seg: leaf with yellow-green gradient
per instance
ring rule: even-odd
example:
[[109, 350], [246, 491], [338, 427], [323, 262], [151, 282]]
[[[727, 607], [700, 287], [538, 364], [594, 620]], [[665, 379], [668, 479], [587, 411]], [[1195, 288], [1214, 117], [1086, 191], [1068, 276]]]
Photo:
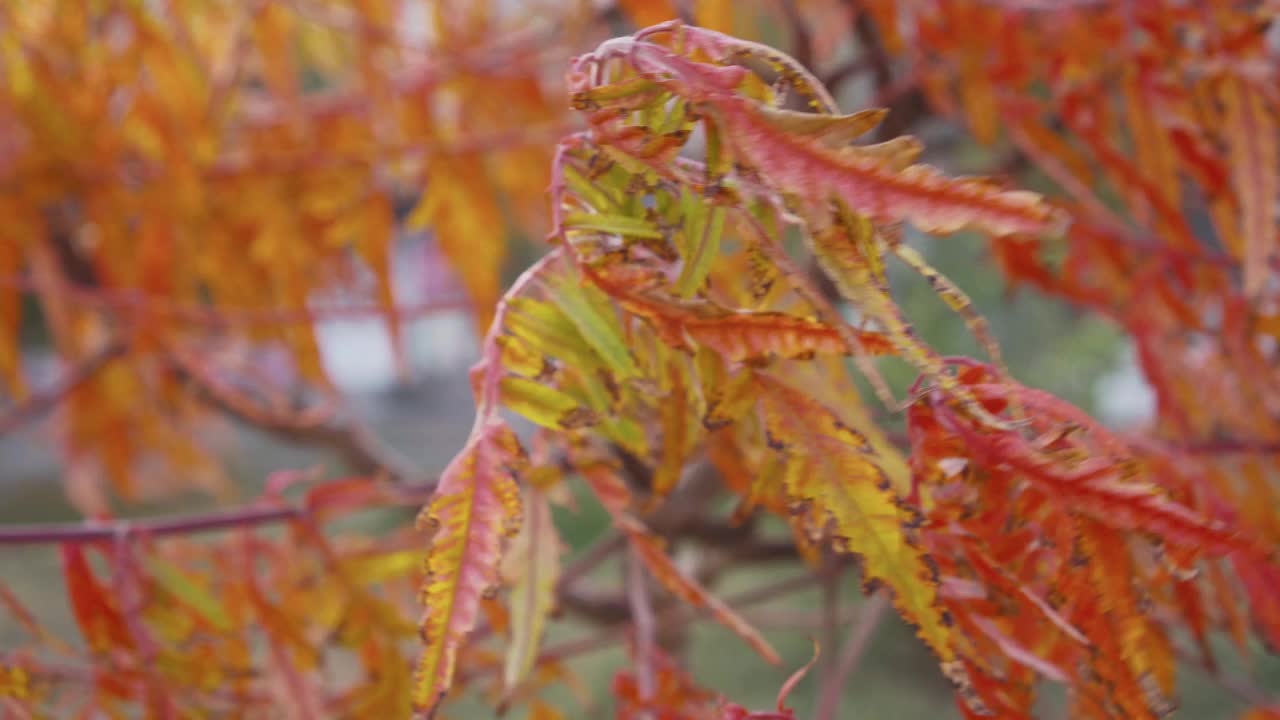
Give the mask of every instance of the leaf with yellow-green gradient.
[[434, 161], [432, 174], [425, 191], [406, 221], [409, 228], [430, 228], [443, 252], [459, 275], [474, 305], [477, 329], [482, 332], [488, 327], [501, 292], [500, 275], [502, 264], [506, 256], [506, 233], [501, 210], [485, 172], [483, 156], [475, 153], [462, 155], [441, 156]]
[[950, 620], [939, 600], [940, 581], [935, 563], [923, 550], [916, 536], [919, 516], [901, 503], [879, 463], [873, 446], [863, 434], [843, 422], [833, 411], [808, 395], [768, 375], [755, 374], [768, 445], [785, 460], [781, 482], [790, 501], [805, 508], [804, 520], [811, 535], [830, 534], [838, 549], [863, 557], [865, 581], [883, 583], [893, 590], [895, 605], [904, 618], [915, 625], [920, 636], [937, 654], [945, 666], [956, 668], [957, 656], [953, 647]]
[[476, 428], [466, 448], [446, 467], [432, 500], [419, 517], [419, 528], [435, 530], [426, 561], [426, 576], [421, 598], [426, 610], [420, 628], [425, 647], [418, 663], [413, 690], [413, 702], [416, 707], [430, 712], [444, 697], [452, 684], [460, 645], [476, 625], [482, 599], [492, 592], [499, 582], [498, 571], [504, 540], [516, 534], [521, 523], [521, 503], [515, 477], [527, 464], [527, 458], [514, 432], [500, 418], [491, 418]]
[[555, 588], [559, 578], [562, 544], [555, 527], [546, 494], [536, 488], [525, 492], [526, 519], [504, 560], [504, 574], [513, 585], [509, 605], [511, 626], [503, 677], [505, 690], [509, 693], [525, 678], [533, 666], [548, 618], [555, 606]]

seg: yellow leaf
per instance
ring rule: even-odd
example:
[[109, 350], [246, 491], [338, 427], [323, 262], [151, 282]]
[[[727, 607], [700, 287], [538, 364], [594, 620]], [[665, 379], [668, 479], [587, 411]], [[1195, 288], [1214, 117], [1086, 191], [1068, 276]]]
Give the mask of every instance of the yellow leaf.
[[735, 33], [735, 17], [733, 0], [696, 0], [694, 7], [695, 25], [731, 35]]
[[665, 496], [676, 486], [681, 476], [694, 429], [690, 421], [689, 394], [691, 390], [688, 386], [684, 370], [679, 362], [672, 358], [669, 364], [670, 387], [665, 396], [658, 401], [662, 432], [662, 448], [660, 461], [653, 474], [652, 489], [656, 496]]
[[581, 335], [573, 322], [557, 307], [548, 303], [523, 297], [508, 299], [508, 310], [505, 316], [505, 329], [525, 344], [533, 351], [545, 356], [555, 358], [582, 372], [589, 372], [594, 368], [603, 367], [603, 361]]
[[16, 665], [2, 664], [0, 668], [0, 698], [12, 698], [20, 701], [31, 699], [31, 690], [30, 675], [25, 668]]
[[501, 270], [506, 254], [506, 234], [502, 213], [485, 173], [483, 156], [472, 154], [439, 157], [434, 163], [428, 186], [406, 222], [412, 228], [430, 227], [441, 249], [459, 275], [475, 307], [477, 329], [482, 333], [487, 330], [500, 295]]
[[555, 605], [555, 589], [559, 576], [562, 545], [554, 524], [546, 494], [536, 489], [530, 489], [525, 494], [527, 518], [506, 556], [506, 575], [513, 586], [510, 601], [511, 632], [504, 670], [504, 686], [509, 694], [527, 675], [535, 662], [547, 619]]
[[552, 281], [553, 291], [551, 299], [575, 326], [586, 341], [607, 364], [608, 368], [622, 381], [640, 375], [640, 371], [624, 339], [616, 314], [608, 304], [608, 298], [594, 287], [580, 285], [576, 276], [569, 275]]
[[502, 401], [505, 406], [538, 424], [551, 429], [572, 430], [594, 425], [600, 421], [599, 415], [575, 398], [557, 389], [533, 380], [516, 376], [506, 376], [500, 382]]
[[219, 602], [202, 584], [179, 567], [158, 556], [149, 556], [146, 560], [147, 569], [152, 579], [177, 598], [188, 605], [217, 630], [228, 633], [233, 627], [231, 621]]
[[782, 483], [789, 500], [805, 509], [802, 517], [812, 538], [829, 534], [839, 550], [863, 557], [865, 582], [882, 582], [893, 588], [895, 605], [906, 620], [914, 624], [921, 638], [932, 648], [954, 680], [960, 665], [951, 641], [950, 619], [940, 602], [937, 565], [922, 549], [917, 534], [919, 515], [902, 503], [893, 490], [889, 479], [878, 464], [874, 448], [863, 434], [845, 424], [828, 408], [811, 397], [767, 375], [755, 374], [768, 445], [784, 459]]
[[884, 109], [869, 109], [846, 115], [836, 115], [802, 112], [766, 106], [761, 106], [760, 111], [763, 118], [779, 130], [797, 135], [809, 137], [817, 141], [822, 145], [833, 149], [843, 147], [880, 125], [889, 112]]

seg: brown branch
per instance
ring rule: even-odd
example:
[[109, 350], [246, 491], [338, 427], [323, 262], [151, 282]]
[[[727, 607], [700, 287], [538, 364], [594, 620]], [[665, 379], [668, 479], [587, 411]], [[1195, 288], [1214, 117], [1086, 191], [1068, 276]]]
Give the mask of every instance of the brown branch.
[[338, 453], [352, 470], [358, 474], [383, 475], [398, 483], [420, 480], [421, 474], [412, 462], [371, 433], [365, 426], [353, 420], [342, 422], [317, 422], [303, 413], [290, 413], [256, 406], [229, 384], [216, 377], [216, 373], [196, 354], [174, 345], [169, 352], [172, 367], [193, 383], [207, 403], [225, 414], [291, 443], [332, 449]]
[[102, 523], [94, 522], [18, 525], [0, 528], [0, 545], [27, 545], [69, 542], [86, 542], [110, 540], [123, 533], [157, 537], [171, 535], [188, 535], [283, 522], [298, 518], [303, 512], [302, 507], [287, 506], [252, 506], [206, 513], [139, 521], [125, 520]]
[[823, 85], [833, 92], [846, 81], [869, 70], [874, 67], [874, 59], [868, 54], [863, 54], [834, 67], [825, 74], [822, 78]]
[[[111, 540], [121, 537], [151, 537], [184, 536], [287, 522], [308, 516], [308, 509], [301, 504], [268, 505], [256, 504], [204, 513], [136, 520], [120, 520], [105, 522], [88, 521], [69, 523], [14, 525], [0, 528], [0, 545], [32, 545], [71, 542], [90, 542]], [[406, 503], [420, 502], [434, 489], [435, 481], [396, 486], [398, 498]]]
[[[828, 571], [821, 579], [821, 611], [820, 624], [823, 638], [838, 638], [840, 573]], [[823, 687], [839, 681], [839, 668], [831, 654], [820, 659], [820, 675]], [[824, 569], [835, 565], [836, 558], [828, 548], [824, 553], [823, 564]]]
[[877, 139], [886, 140], [903, 134], [929, 113], [929, 106], [919, 88], [915, 77], [909, 75], [894, 80], [892, 59], [880, 38], [880, 32], [870, 14], [862, 9], [858, 0], [849, 0], [855, 15], [854, 33], [863, 52], [863, 60], [872, 72], [876, 94], [870, 104], [874, 107], [887, 106], [890, 112], [877, 131]]
[[872, 639], [889, 605], [886, 596], [882, 593], [877, 593], [863, 605], [861, 614], [856, 625], [852, 628], [836, 662], [835, 668], [830, 675], [824, 678], [815, 720], [835, 720], [838, 715], [840, 703], [847, 680], [857, 668], [859, 662], [869, 648]]
[[603, 625], [614, 625], [627, 622], [631, 617], [631, 611], [626, 597], [619, 593], [611, 593], [585, 587], [557, 588], [557, 599], [558, 607], [576, 618]]
[[[782, 629], [819, 630], [825, 632], [823, 619], [815, 619], [811, 610], [806, 608], [799, 609], [787, 608], [763, 608], [744, 612], [742, 616], [755, 627], [772, 630]], [[861, 605], [847, 605], [836, 609], [834, 615], [837, 625], [854, 622], [860, 617]]]
[[[175, 302], [163, 297], [150, 296], [136, 289], [103, 287], [67, 281], [59, 286], [61, 296], [82, 307], [100, 309], [123, 315], [130, 315], [135, 322], [154, 321], [170, 321], [216, 329], [240, 326], [271, 326], [297, 324], [308, 324], [393, 315], [400, 319], [414, 319], [449, 310], [469, 310], [472, 303], [460, 292], [444, 293], [420, 302], [389, 306], [369, 303], [308, 306], [304, 309], [228, 307], [208, 304]], [[32, 292], [39, 291], [36, 281], [20, 274], [0, 276], [0, 287]]]
[[781, 6], [784, 18], [790, 30], [792, 57], [799, 63], [812, 71], [813, 51], [812, 34], [799, 10], [795, 0], [781, 0]]
[[4, 410], [0, 415], [0, 435], [4, 435], [27, 423], [31, 422], [53, 409], [77, 388], [110, 362], [124, 354], [127, 348], [124, 342], [113, 341], [77, 363], [50, 387], [29, 396], [23, 401]]
[[[627, 568], [626, 591], [634, 629], [636, 680], [641, 703], [646, 704], [654, 700], [656, 690], [655, 659], [657, 635], [656, 620], [648, 588], [645, 569], [638, 553], [633, 550], [628, 556]], [[644, 713], [641, 717], [651, 717], [651, 713]]]
[[[627, 626], [621, 625], [607, 630], [593, 632], [587, 636], [548, 647], [538, 655], [536, 662], [541, 663], [562, 661], [581, 655], [609, 648], [626, 637]], [[813, 588], [823, 575], [806, 572], [775, 582], [771, 582], [726, 598], [725, 603], [739, 609], [765, 602], [796, 592]], [[687, 623], [698, 618], [701, 610], [686, 605], [672, 605], [656, 613], [656, 622], [662, 625]], [[488, 665], [469, 673], [464, 670], [459, 673], [458, 684], [475, 680], [501, 671], [501, 663]]]
[[557, 585], [558, 589], [567, 588], [592, 571], [601, 563], [623, 547], [625, 543], [625, 537], [617, 531], [613, 531], [586, 550], [562, 572]]

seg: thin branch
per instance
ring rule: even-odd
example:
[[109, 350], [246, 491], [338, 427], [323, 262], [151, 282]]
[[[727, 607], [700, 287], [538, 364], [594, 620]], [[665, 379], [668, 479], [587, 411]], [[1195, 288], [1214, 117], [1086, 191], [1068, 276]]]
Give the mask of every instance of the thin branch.
[[[778, 629], [821, 630], [825, 635], [827, 623], [822, 619], [815, 619], [810, 609], [770, 608], [764, 608], [742, 613], [743, 617], [755, 627], [774, 630]], [[856, 621], [860, 617], [861, 605], [847, 605], [836, 609], [834, 616], [837, 626]]]
[[[536, 663], [559, 662], [581, 655], [609, 648], [626, 637], [627, 626], [620, 625], [611, 629], [595, 631], [584, 637], [549, 646], [538, 655]], [[776, 582], [772, 582], [725, 598], [726, 604], [739, 609], [769, 601], [796, 592], [813, 588], [823, 575], [805, 572]], [[692, 622], [699, 617], [701, 610], [685, 605], [672, 605], [657, 613], [656, 622], [662, 625]], [[502, 671], [502, 665], [494, 662], [467, 674], [465, 670], [459, 673], [458, 685]]]
[[1222, 440], [1182, 445], [1170, 444], [1169, 447], [1173, 450], [1191, 455], [1253, 454], [1275, 454], [1280, 453], [1280, 443], [1260, 441], [1234, 440]]
[[613, 531], [604, 538], [598, 541], [567, 566], [561, 574], [556, 589], [562, 589], [568, 587], [589, 573], [625, 545], [625, 537], [620, 533]]
[[613, 625], [625, 623], [630, 619], [632, 614], [626, 596], [616, 592], [606, 592], [587, 587], [557, 588], [557, 601], [558, 607], [576, 618], [603, 625]]
[[4, 410], [0, 417], [0, 435], [4, 435], [52, 410], [77, 388], [110, 362], [124, 354], [127, 348], [123, 342], [113, 341], [79, 362], [70, 369], [58, 380], [49, 387], [29, 396], [23, 401]]
[[421, 473], [411, 461], [383, 442], [357, 421], [319, 423], [302, 413], [283, 413], [277, 410], [259, 407], [229, 384], [221, 380], [199, 355], [175, 346], [170, 348], [169, 357], [175, 369], [190, 380], [200, 392], [200, 396], [213, 407], [234, 418], [292, 443], [332, 449], [339, 453], [355, 474], [383, 474], [398, 483], [420, 479]]
[[856, 624], [851, 630], [837, 660], [834, 671], [824, 679], [815, 720], [834, 720], [838, 717], [839, 707], [848, 678], [855, 672], [861, 658], [865, 655], [889, 605], [887, 598], [883, 592], [873, 596], [864, 604], [861, 615]]
[[848, 80], [869, 70], [874, 67], [874, 58], [868, 54], [862, 54], [834, 67], [825, 74], [822, 79], [823, 84], [834, 93], [838, 87]]
[[287, 506], [247, 507], [152, 520], [124, 520], [101, 523], [95, 522], [18, 525], [0, 528], [0, 545], [25, 545], [103, 541], [113, 539], [121, 533], [151, 536], [189, 535], [285, 522], [297, 519], [304, 511], [301, 507]]
[[782, 13], [790, 30], [792, 57], [803, 66], [812, 70], [813, 54], [812, 34], [799, 10], [795, 0], [781, 0]]
[[[635, 633], [635, 649], [636, 681], [641, 703], [646, 705], [654, 699], [656, 691], [655, 662], [657, 627], [652, 603], [647, 586], [647, 579], [643, 564], [637, 552], [632, 551], [628, 556], [626, 590], [630, 610]], [[643, 717], [650, 717], [651, 713], [644, 713]]]
[[[306, 516], [309, 510], [301, 504], [291, 504], [266, 506], [259, 504], [204, 513], [135, 520], [119, 520], [107, 522], [88, 521], [68, 523], [15, 525], [0, 528], [0, 546], [51, 544], [67, 542], [90, 542], [112, 540], [123, 535], [127, 537], [141, 536], [150, 537], [181, 536], [274, 524], [296, 520]], [[416, 502], [434, 489], [434, 481], [396, 487], [397, 493], [406, 502]]]
[[[349, 304], [330, 303], [309, 305], [305, 308], [262, 308], [230, 307], [214, 304], [176, 302], [164, 297], [151, 296], [137, 289], [123, 288], [107, 288], [67, 281], [60, 287], [59, 292], [78, 306], [98, 308], [123, 315], [130, 315], [137, 321], [166, 320], [216, 329], [237, 326], [271, 326], [297, 324], [312, 324], [392, 315], [401, 319], [414, 319], [449, 310], [469, 310], [472, 302], [460, 291], [445, 292], [419, 302], [388, 306], [373, 303]], [[35, 280], [20, 274], [0, 275], [0, 287], [32, 292], [38, 291]]]
[[[840, 573], [828, 572], [821, 580], [821, 614], [820, 623], [823, 638], [838, 638]], [[834, 656], [827, 654], [820, 661], [820, 676], [824, 687], [838, 681], [838, 666], [834, 660]], [[834, 565], [835, 557], [829, 550], [824, 553], [824, 568]]]

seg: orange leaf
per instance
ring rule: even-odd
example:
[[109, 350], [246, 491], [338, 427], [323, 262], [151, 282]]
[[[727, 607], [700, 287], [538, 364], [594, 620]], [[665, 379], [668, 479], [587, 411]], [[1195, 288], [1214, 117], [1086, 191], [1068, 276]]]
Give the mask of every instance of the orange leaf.
[[133, 642], [125, 620], [116, 604], [115, 594], [98, 580], [85, 555], [83, 546], [76, 543], [65, 543], [60, 546], [64, 576], [76, 621], [86, 641], [92, 649], [98, 652], [105, 652], [113, 648], [133, 648]]
[[680, 15], [676, 10], [672, 0], [619, 0], [618, 5], [630, 18], [637, 28], [643, 28], [676, 18]]
[[1224, 135], [1228, 143], [1233, 184], [1240, 200], [1245, 244], [1243, 260], [1245, 294], [1255, 298], [1272, 272], [1267, 263], [1274, 247], [1277, 231], [1275, 209], [1280, 182], [1277, 152], [1276, 127], [1273, 114], [1262, 93], [1243, 80], [1228, 77], [1220, 87], [1221, 99], [1225, 107]]
[[997, 237], [1020, 232], [1059, 232], [1065, 224], [1065, 217], [1034, 192], [1002, 190], [988, 181], [972, 178], [950, 179], [933, 167], [920, 164], [898, 169], [893, 161], [852, 146], [834, 150], [815, 138], [780, 132], [752, 100], [727, 98], [717, 102], [736, 152], [746, 164], [758, 169], [780, 191], [804, 198], [840, 197], [855, 211], [881, 223], [908, 220], [924, 231], [945, 234], [968, 228], [984, 229]]
[[476, 328], [480, 333], [488, 328], [501, 291], [500, 272], [506, 256], [506, 234], [502, 212], [485, 172], [484, 158], [476, 152], [462, 155], [438, 157], [432, 165], [432, 175], [420, 200], [406, 222], [409, 227], [428, 227], [433, 231], [441, 249], [461, 278], [476, 311]]

